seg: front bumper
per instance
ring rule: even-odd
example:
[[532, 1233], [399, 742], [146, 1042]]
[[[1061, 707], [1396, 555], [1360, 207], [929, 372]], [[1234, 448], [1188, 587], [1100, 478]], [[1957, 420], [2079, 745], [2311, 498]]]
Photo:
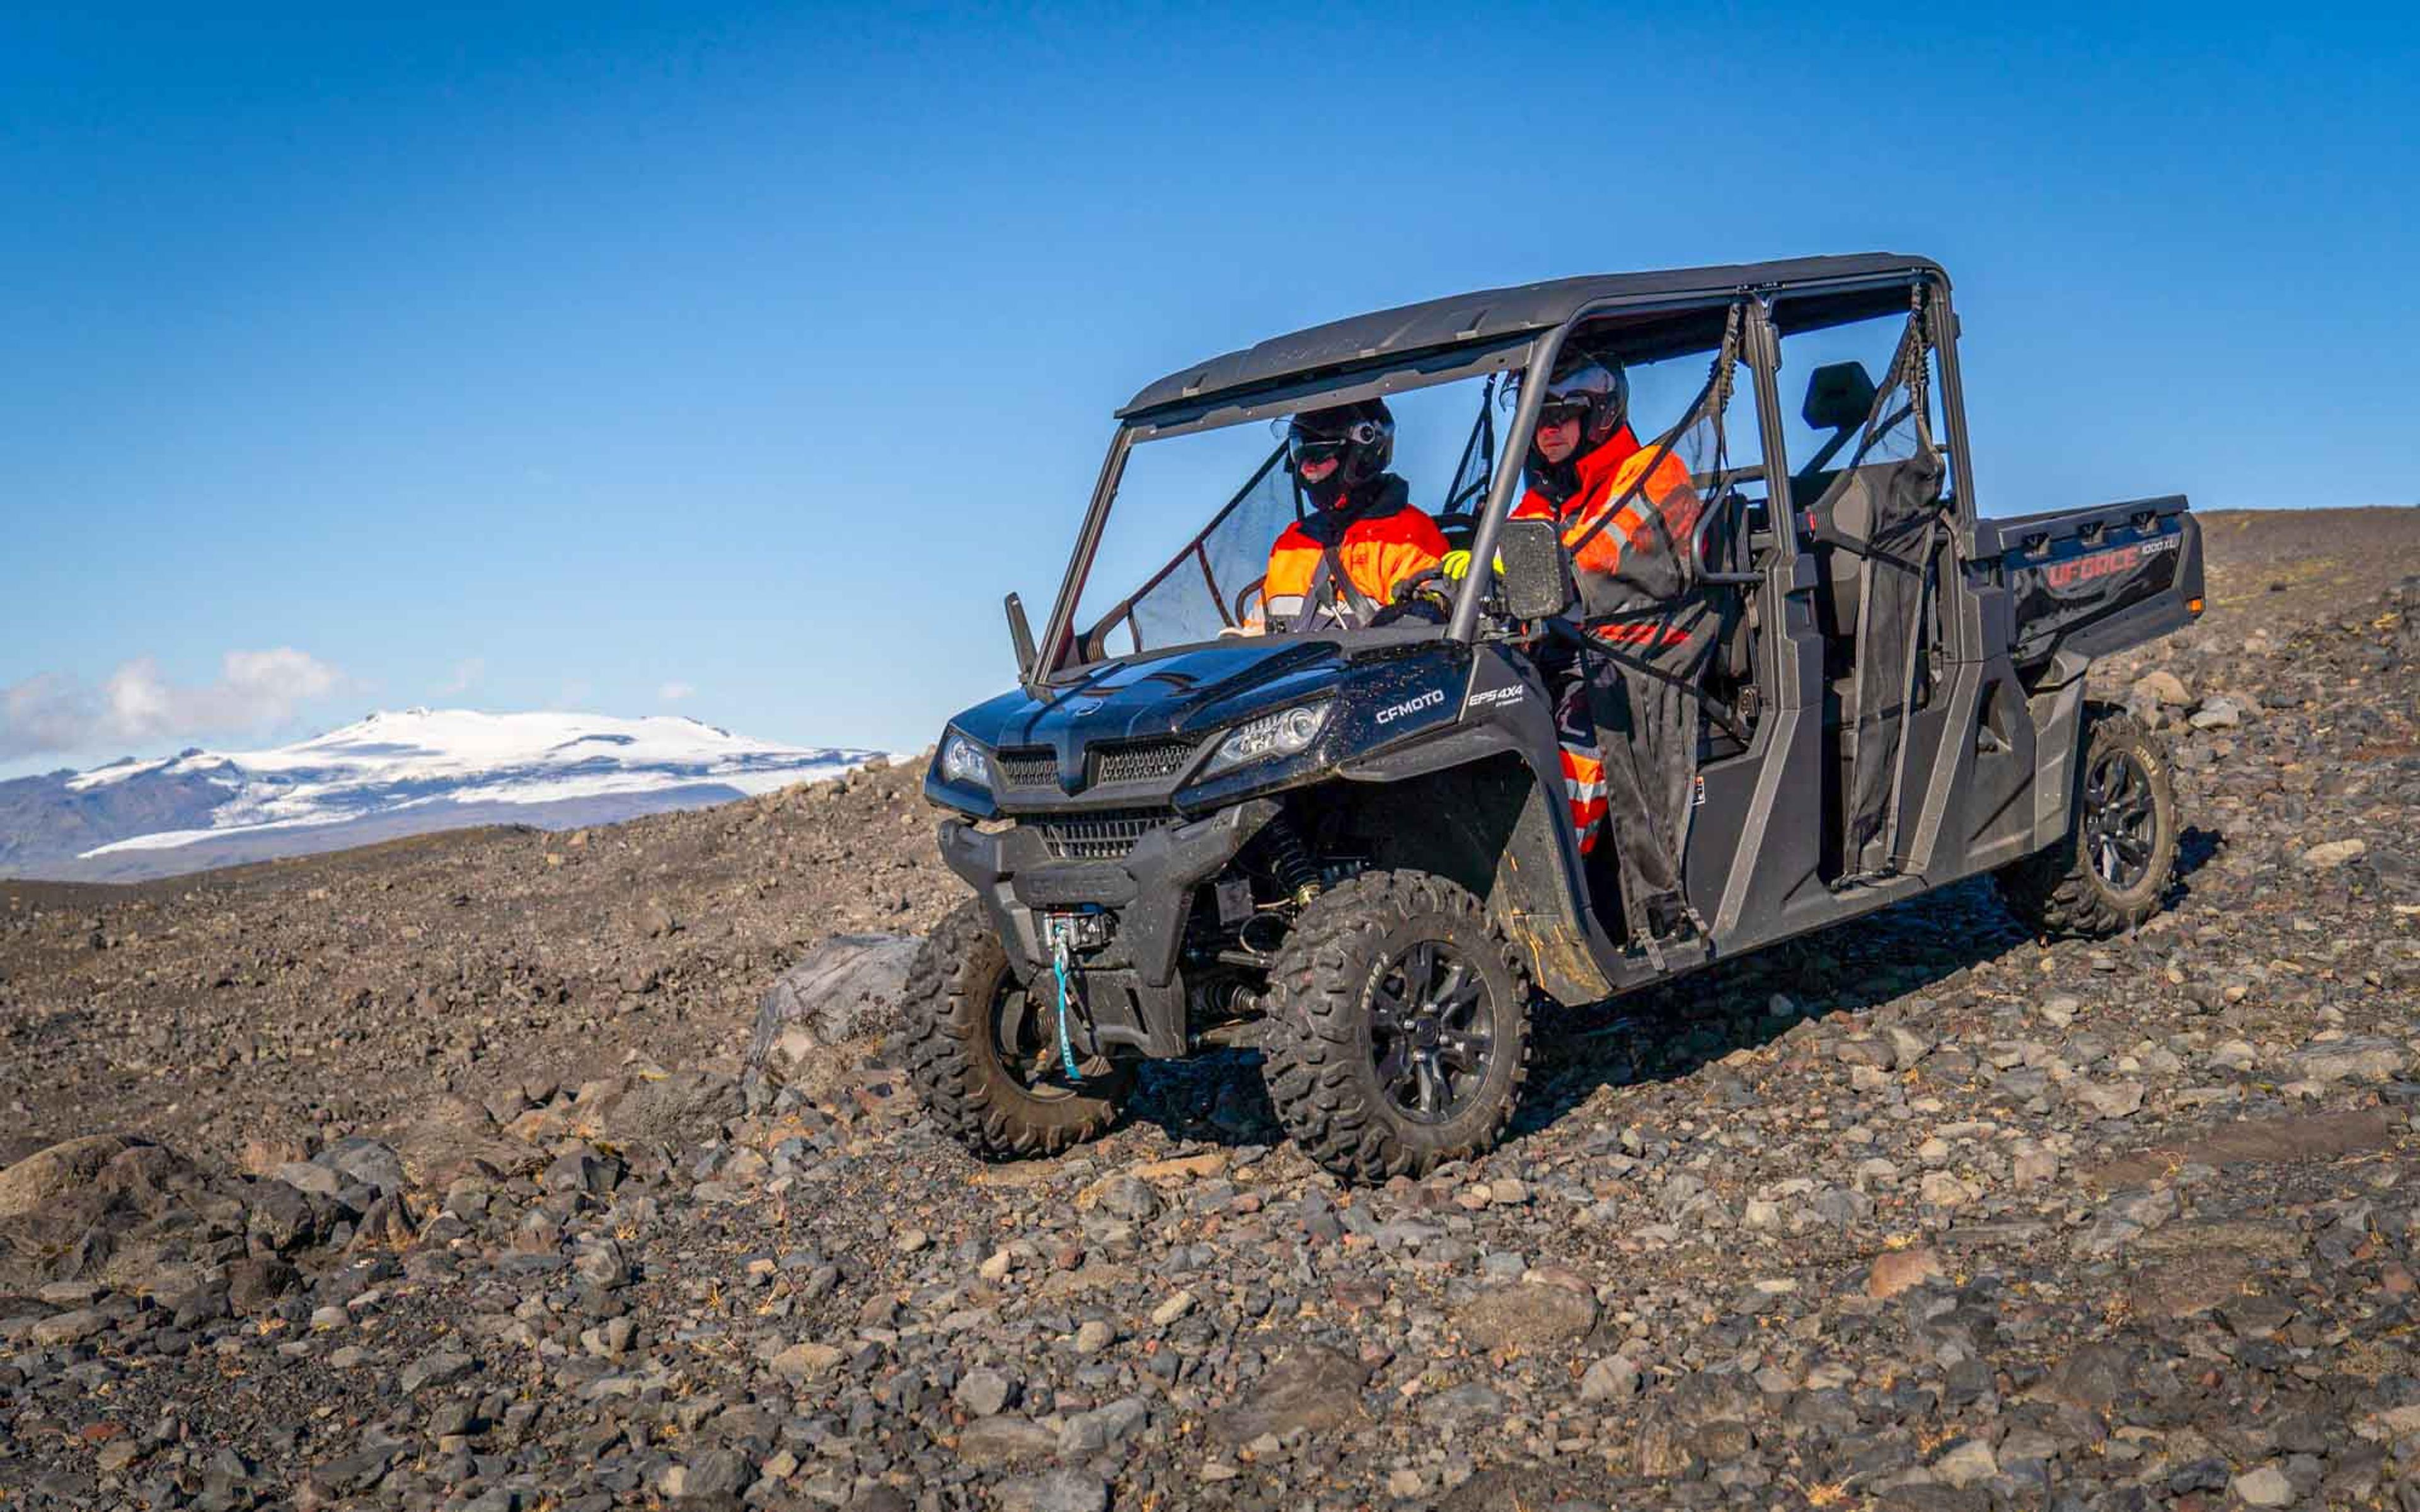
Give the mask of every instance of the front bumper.
[[1016, 974], [1029, 984], [1047, 966], [1038, 912], [1094, 905], [1115, 914], [1123, 967], [1086, 971], [1086, 1003], [1091, 1011], [1090, 1052], [1126, 1048], [1156, 1058], [1183, 1056], [1188, 1048], [1185, 986], [1177, 964], [1198, 886], [1218, 873], [1280, 810], [1276, 800], [1263, 798], [1238, 804], [1200, 821], [1174, 824], [1144, 833], [1123, 858], [1093, 860], [1053, 859], [1038, 831], [1029, 826], [984, 834], [963, 820], [944, 820], [939, 830], [942, 859], [982, 897]]

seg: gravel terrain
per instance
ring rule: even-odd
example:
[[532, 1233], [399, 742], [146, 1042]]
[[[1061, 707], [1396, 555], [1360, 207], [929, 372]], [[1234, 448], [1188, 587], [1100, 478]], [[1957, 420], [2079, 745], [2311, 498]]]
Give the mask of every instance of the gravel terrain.
[[479, 831], [127, 889], [0, 883], [0, 1507], [854, 1508], [1478, 1507], [2420, 1507], [2420, 1021], [2419, 513], [2211, 516], [2212, 611], [2195, 629], [2108, 670], [2106, 691], [2163, 727], [2190, 825], [2172, 909], [2129, 940], [2039, 945], [1975, 884], [1543, 1027], [1530, 1097], [1508, 1144], [1484, 1161], [1378, 1189], [1342, 1189], [1278, 1139], [1248, 1053], [1149, 1074], [1133, 1118], [1068, 1159], [985, 1168], [926, 1129], [878, 1036], [752, 1075], [739, 1063], [765, 985], [829, 934], [925, 929], [954, 898], [908, 770], [568, 836]]

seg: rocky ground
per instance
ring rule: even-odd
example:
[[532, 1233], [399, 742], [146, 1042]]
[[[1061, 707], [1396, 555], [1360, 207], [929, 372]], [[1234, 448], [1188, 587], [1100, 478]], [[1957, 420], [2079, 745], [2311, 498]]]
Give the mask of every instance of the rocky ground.
[[1116, 1506], [2398, 1507], [2420, 1512], [2420, 1355], [2416, 1351], [2420, 738], [2420, 517], [2383, 513], [2212, 517], [2213, 611], [2197, 628], [2110, 671], [2110, 688], [2165, 727], [2192, 828], [2172, 909], [2131, 940], [2038, 946], [1976, 885], [1548, 1026], [1516, 1136], [1482, 1163], [1377, 1190], [1342, 1190], [1277, 1139], [1247, 1054], [1152, 1075], [1132, 1120], [1068, 1160], [985, 1168], [927, 1131], [877, 1040], [811, 1057], [788, 1079], [739, 1074], [756, 993], [827, 933], [924, 927], [953, 895], [907, 772], [568, 837], [484, 832], [125, 891], [0, 886], [0, 1505], [454, 1508]]
[[678, 1065], [728, 1050], [768, 982], [825, 936], [861, 931], [923, 932], [963, 887], [939, 862], [918, 768], [876, 769], [701, 811], [660, 815], [583, 832], [479, 829], [128, 887], [0, 882], [0, 1162], [94, 1128], [142, 1130], [194, 1155], [238, 1162], [250, 1140], [323, 1139], [385, 1128], [437, 1096], [489, 1093], [543, 1078], [572, 1087], [634, 1055]]

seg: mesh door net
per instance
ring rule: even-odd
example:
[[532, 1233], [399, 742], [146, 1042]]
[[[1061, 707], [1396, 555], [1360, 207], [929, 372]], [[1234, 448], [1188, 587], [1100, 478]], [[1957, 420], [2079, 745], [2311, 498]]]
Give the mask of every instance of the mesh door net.
[[1562, 723], [1568, 739], [1593, 731], [1601, 764], [1627, 933], [1652, 952], [1655, 938], [1686, 919], [1702, 929], [1683, 892], [1683, 866], [1702, 733], [1706, 674], [1722, 624], [1719, 604], [1696, 579], [1693, 541], [1705, 511], [1698, 481], [1718, 479], [1726, 462], [1725, 424], [1736, 367], [1741, 317], [1734, 309], [1702, 390], [1675, 424], [1619, 465], [1604, 501], [1591, 507], [1582, 495], [1565, 505], [1563, 536], [1581, 593], [1584, 640], [1575, 660], [1563, 663]]
[[1841, 482], [1864, 491], [1868, 510], [1860, 556], [1855, 656], [1854, 724], [1845, 855], [1853, 876], [1883, 876], [1900, 868], [1899, 819], [1908, 749], [1904, 726], [1914, 710], [1924, 660], [1940, 551], [1946, 539], [1945, 463], [1932, 436], [1929, 414], [1931, 347], [1921, 293]]

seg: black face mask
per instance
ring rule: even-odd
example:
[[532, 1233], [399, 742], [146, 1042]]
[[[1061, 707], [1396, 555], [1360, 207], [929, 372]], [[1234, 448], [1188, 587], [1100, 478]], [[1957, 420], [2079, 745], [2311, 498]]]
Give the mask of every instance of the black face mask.
[[1550, 463], [1533, 444], [1528, 453], [1527, 471], [1530, 486], [1559, 507], [1571, 498], [1578, 489], [1577, 464], [1586, 450], [1575, 450], [1560, 463]]
[[[1338, 457], [1338, 465], [1315, 483], [1303, 478], [1297, 465], [1295, 474], [1295, 484], [1316, 507], [1324, 511], [1336, 507], [1347, 491], [1347, 479], [1353, 469], [1350, 458], [1340, 448], [1335, 454]], [[1318, 454], [1314, 453], [1311, 459], [1318, 460]]]

